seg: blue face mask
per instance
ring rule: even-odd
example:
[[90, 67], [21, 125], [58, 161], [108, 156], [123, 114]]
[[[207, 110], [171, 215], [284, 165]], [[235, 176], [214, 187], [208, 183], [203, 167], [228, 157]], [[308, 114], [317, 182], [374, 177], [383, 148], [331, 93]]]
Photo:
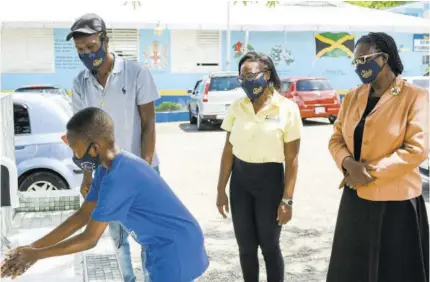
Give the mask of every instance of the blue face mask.
[[99, 50], [93, 53], [81, 54], [79, 54], [79, 57], [84, 65], [89, 69], [93, 71], [97, 71], [99, 68], [104, 62], [106, 57], [106, 53], [103, 47], [103, 41], [102, 39], [101, 44]]
[[261, 77], [255, 80], [246, 80], [241, 83], [241, 86], [244, 90], [246, 94], [251, 101], [258, 99], [264, 92], [264, 91], [268, 85], [268, 83], [265, 78], [262, 74]]
[[358, 64], [356, 67], [356, 70], [355, 70], [361, 80], [364, 84], [371, 83], [375, 81], [378, 75], [381, 71], [385, 65], [381, 67], [377, 63], [375, 59], [362, 64]]
[[99, 154], [96, 155], [98, 156], [92, 157], [89, 153], [90, 149], [93, 147], [94, 143], [91, 143], [88, 147], [84, 155], [80, 158], [78, 159], [74, 155], [72, 159], [75, 164], [80, 168], [85, 171], [92, 171], [96, 169], [100, 163]]

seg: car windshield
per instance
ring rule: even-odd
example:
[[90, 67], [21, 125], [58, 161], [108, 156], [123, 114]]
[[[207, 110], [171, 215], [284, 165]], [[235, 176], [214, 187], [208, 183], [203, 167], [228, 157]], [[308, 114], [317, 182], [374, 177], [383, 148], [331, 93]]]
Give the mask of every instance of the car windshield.
[[239, 88], [241, 87], [240, 83], [238, 79], [238, 76], [231, 76], [227, 77], [215, 77], [211, 78], [210, 87], [209, 86], [209, 91], [227, 91]]
[[55, 94], [59, 94], [63, 95], [65, 94], [63, 89], [57, 88], [20, 88], [14, 91], [17, 93], [42, 93]]
[[311, 79], [309, 80], [301, 80], [297, 82], [297, 91], [316, 91], [333, 90], [332, 86], [328, 80], [319, 79]]

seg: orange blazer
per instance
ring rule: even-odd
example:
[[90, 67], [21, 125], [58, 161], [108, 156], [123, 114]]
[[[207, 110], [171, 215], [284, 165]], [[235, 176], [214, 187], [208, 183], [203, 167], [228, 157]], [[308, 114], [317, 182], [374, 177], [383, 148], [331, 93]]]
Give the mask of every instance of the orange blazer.
[[[376, 169], [368, 172], [376, 179], [371, 183], [357, 188], [358, 196], [364, 199], [375, 201], [398, 201], [410, 199], [422, 194], [422, 182], [418, 167], [428, 156], [429, 148], [429, 92], [406, 82], [398, 75], [394, 84], [383, 94], [378, 103], [366, 119], [361, 152], [361, 161], [366, 162], [376, 167]], [[347, 93], [342, 104], [337, 120], [334, 125], [334, 132], [329, 141], [329, 150], [338, 167], [343, 171], [342, 164], [345, 157], [353, 156], [354, 130], [362, 116], [367, 104], [370, 88], [369, 83], [358, 87]], [[342, 181], [340, 189], [344, 182]]]

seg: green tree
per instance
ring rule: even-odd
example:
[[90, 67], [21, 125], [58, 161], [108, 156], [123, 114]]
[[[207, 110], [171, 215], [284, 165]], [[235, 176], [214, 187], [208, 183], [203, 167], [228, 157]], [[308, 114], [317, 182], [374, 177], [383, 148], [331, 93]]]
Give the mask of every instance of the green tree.
[[417, 2], [415, 1], [344, 1], [350, 4], [368, 8], [381, 9], [385, 9], [394, 7], [410, 3]]

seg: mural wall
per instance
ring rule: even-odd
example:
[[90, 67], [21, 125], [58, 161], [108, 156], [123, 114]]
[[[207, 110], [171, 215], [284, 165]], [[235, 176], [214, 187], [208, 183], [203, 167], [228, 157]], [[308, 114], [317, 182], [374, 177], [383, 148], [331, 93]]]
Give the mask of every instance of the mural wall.
[[[336, 89], [342, 94], [360, 83], [354, 71], [351, 61], [355, 42], [367, 32], [356, 33], [342, 32], [337, 33], [323, 32], [258, 32], [250, 31], [249, 35], [248, 50], [255, 50], [269, 54], [272, 58], [281, 77], [306, 76], [319, 76], [329, 78]], [[159, 120], [169, 120], [160, 113], [166, 111], [185, 111], [188, 98], [186, 90], [192, 88], [196, 81], [205, 73], [171, 73], [171, 39], [170, 32], [166, 29], [161, 35], [157, 35], [151, 30], [140, 30], [139, 49], [139, 61], [150, 69], [163, 97], [155, 103], [159, 111]], [[1, 91], [12, 90], [22, 85], [47, 83], [59, 85], [70, 90], [73, 79], [83, 67], [77, 55], [72, 42], [65, 41], [67, 29], [54, 29], [55, 72], [42, 74], [21, 74], [1, 73]], [[400, 33], [391, 33], [397, 43], [405, 67], [404, 76], [417, 76], [423, 74], [428, 65], [428, 34], [419, 35]], [[221, 35], [221, 62], [222, 70], [226, 70], [225, 64], [226, 47], [230, 48], [230, 70], [237, 70], [237, 62], [243, 54], [245, 38], [245, 32], [234, 31], [231, 35], [231, 46], [225, 46], [226, 32]], [[184, 113], [180, 118], [188, 118]]]
[[[283, 77], [298, 76], [320, 76], [329, 78], [336, 89], [343, 94], [349, 89], [361, 83], [353, 70], [352, 60], [354, 45], [357, 40], [368, 32], [353, 33], [343, 32], [335, 33], [321, 32], [250, 32], [249, 39], [249, 47], [255, 50], [270, 54], [276, 65], [278, 73]], [[405, 70], [402, 76], [417, 76], [423, 74], [427, 66], [425, 63], [425, 56], [428, 55], [428, 49], [423, 48], [414, 50], [414, 34], [392, 33], [390, 35], [394, 37], [398, 46], [402, 60], [405, 66]], [[231, 62], [235, 63], [240, 59], [241, 53], [239, 46], [242, 48], [245, 40], [245, 32], [233, 32], [231, 40], [233, 42]], [[428, 38], [428, 34], [419, 36]]]

